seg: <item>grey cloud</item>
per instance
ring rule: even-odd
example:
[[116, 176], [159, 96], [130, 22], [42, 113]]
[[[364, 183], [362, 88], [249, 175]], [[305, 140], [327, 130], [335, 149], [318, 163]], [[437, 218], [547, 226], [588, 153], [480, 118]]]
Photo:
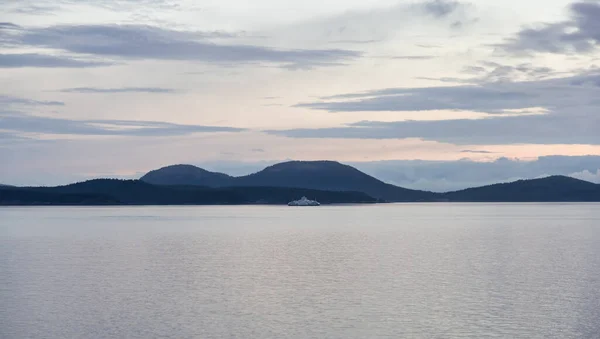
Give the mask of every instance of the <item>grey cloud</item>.
[[464, 22], [460, 21], [456, 21], [451, 24], [451, 28], [455, 29], [459, 29], [462, 28], [465, 24]]
[[303, 71], [312, 70], [319, 67], [328, 67], [341, 66], [345, 66], [349, 65], [345, 63], [333, 62], [314, 62], [306, 63], [302, 62], [299, 62], [295, 63], [291, 63], [283, 65], [280, 67], [291, 71]]
[[417, 111], [440, 110], [469, 110], [496, 114], [503, 113], [507, 110], [521, 109], [535, 107], [543, 107], [556, 112], [566, 109], [572, 110], [577, 107], [596, 106], [600, 87], [593, 85], [600, 81], [600, 71], [591, 71], [576, 76], [532, 81], [483, 83], [475, 85], [414, 88], [394, 88], [355, 93], [345, 94], [322, 98], [323, 101], [299, 104], [295, 106], [334, 112], [371, 111]]
[[342, 60], [347, 60], [359, 57], [361, 53], [356, 51], [337, 49], [311, 50], [284, 50], [252, 45], [218, 44], [210, 41], [210, 39], [223, 37], [225, 33], [215, 32], [198, 32], [178, 31], [140, 25], [60, 25], [51, 27], [21, 29], [4, 37], [8, 44], [24, 46], [43, 47], [73, 53], [103, 57], [130, 59], [182, 60], [218, 63], [232, 63], [259, 62], [280, 63], [295, 68], [337, 65]]
[[431, 44], [416, 44], [415, 46], [428, 49], [435, 48], [440, 48], [443, 46]]
[[237, 156], [240, 154], [233, 152], [228, 152], [223, 151], [219, 152], [220, 155], [231, 156]]
[[404, 56], [392, 56], [388, 58], [392, 59], [411, 60], [428, 60], [432, 59], [437, 58], [437, 56], [431, 55], [408, 55]]
[[471, 84], [477, 84], [495, 82], [506, 82], [528, 80], [540, 80], [558, 75], [556, 71], [548, 67], [538, 66], [528, 63], [523, 63], [515, 65], [504, 65], [493, 62], [480, 62], [478, 64], [464, 67], [462, 73], [471, 76], [466, 78], [444, 77], [439, 78], [419, 77], [419, 79], [432, 80], [444, 82]]
[[415, 79], [424, 80], [437, 81], [450, 83], [469, 84], [473, 83], [474, 82], [470, 79], [459, 78], [453, 77], [442, 77], [438, 78], [432, 77], [415, 77]]
[[271, 130], [267, 133], [296, 138], [333, 138], [356, 139], [392, 139], [417, 138], [461, 145], [539, 144], [600, 144], [600, 119], [596, 118], [576, 117], [549, 115], [539, 115], [537, 116], [521, 116], [475, 119], [458, 119], [450, 120], [385, 122], [367, 121], [351, 124], [345, 127], [314, 129]]
[[6, 107], [10, 107], [15, 105], [34, 106], [64, 106], [64, 103], [59, 101], [41, 101], [23, 98], [8, 96], [4, 95], [0, 95], [0, 105]]
[[463, 68], [463, 73], [474, 74], [480, 74], [486, 72], [486, 68], [485, 68], [481, 66], [467, 66]]
[[268, 132], [274, 134], [300, 138], [369, 138], [373, 139], [402, 138], [419, 138], [456, 144], [510, 144], [523, 143], [546, 144], [600, 144], [600, 117], [597, 113], [600, 109], [600, 73], [596, 71], [570, 77], [533, 81], [483, 84], [466, 86], [420, 88], [397, 88], [339, 95], [325, 98], [319, 102], [300, 104], [296, 106], [333, 112], [378, 111], [466, 110], [490, 113], [489, 117], [477, 119], [455, 119], [428, 121], [424, 120], [388, 122], [365, 121], [334, 128], [312, 129], [296, 129]]
[[568, 174], [570, 176], [578, 179], [596, 183], [600, 184], [600, 168], [595, 171], [596, 172], [593, 171], [585, 170]]
[[[21, 44], [62, 49], [74, 52], [88, 52], [88, 49], [99, 54], [106, 53], [110, 55], [114, 51], [126, 44], [132, 44], [131, 48], [147, 48], [153, 44], [160, 46], [169, 46], [180, 47], [187, 42], [201, 41], [205, 39], [231, 37], [236, 36], [229, 33], [214, 31], [207, 32], [174, 30], [146, 25], [137, 25], [100, 24], [96, 25], [58, 25], [46, 27], [23, 27], [13, 35], [13, 39]], [[54, 41], [59, 38], [62, 41]]]
[[177, 10], [188, 11], [195, 8], [193, 5], [184, 6], [180, 0], [121, 0], [117, 1], [113, 0], [58, 0], [64, 4], [79, 4], [84, 3], [91, 6], [95, 6], [117, 11], [123, 10], [123, 8], [135, 9], [139, 10], [141, 8], [150, 8], [154, 10]]
[[268, 33], [275, 39], [283, 40], [319, 42], [325, 44], [332, 42], [357, 43], [376, 43], [398, 38], [398, 36], [407, 34], [408, 27], [421, 25], [427, 23], [429, 33], [432, 29], [442, 34], [447, 34], [452, 23], [458, 21], [468, 24], [473, 22], [472, 17], [473, 13], [472, 6], [465, 2], [434, 0], [419, 1], [399, 1], [393, 5], [382, 7], [374, 7], [361, 10], [350, 10], [339, 14], [281, 27], [277, 31]]
[[0, 22], [0, 29], [18, 29], [21, 27], [13, 23], [7, 22]]
[[359, 39], [354, 40], [350, 39], [346, 39], [348, 40], [335, 40], [329, 41], [329, 43], [340, 44], [369, 44], [382, 42], [382, 40], [371, 39], [363, 40], [357, 40]]
[[11, 11], [23, 14], [50, 14], [64, 7], [72, 5], [86, 5], [116, 11], [131, 10], [136, 9], [138, 10], [148, 8], [155, 10], [176, 10], [182, 8], [179, 1], [167, 0], [86, 0], [19, 0], [18, 5], [14, 6]]
[[600, 156], [545, 156], [533, 161], [524, 161], [502, 158], [489, 162], [478, 162], [469, 160], [451, 161], [437, 161], [405, 160], [353, 163], [351, 164], [369, 174], [388, 182], [408, 188], [431, 190], [440, 192], [460, 189], [522, 179], [529, 179], [551, 175], [568, 175], [600, 183], [600, 175], [595, 175], [600, 168]]
[[14, 36], [22, 31], [22, 27], [12, 23], [6, 22], [0, 22], [0, 48], [5, 47], [18, 47], [18, 43], [14, 41]]
[[[541, 67], [525, 63], [514, 66], [510, 65], [503, 65], [491, 62], [485, 62], [480, 64], [487, 66], [488, 68], [478, 74], [480, 76], [474, 79], [477, 82], [508, 81], [516, 78], [520, 75], [525, 75], [531, 78], [550, 75], [553, 70], [547, 67]], [[466, 68], [465, 71], [469, 72], [474, 70]]]
[[600, 2], [596, 1], [576, 1], [569, 6], [570, 14], [570, 18], [566, 21], [541, 25], [540, 27], [523, 29], [513, 38], [498, 46], [502, 49], [511, 52], [537, 52], [560, 53], [585, 53], [590, 52], [596, 49], [600, 43]]
[[50, 68], [75, 68], [98, 67], [115, 65], [115, 63], [104, 62], [84, 60], [80, 60], [65, 56], [55, 56], [31, 53], [23, 54], [18, 54], [0, 54], [0, 68], [23, 68], [27, 67]]
[[458, 86], [456, 87], [439, 87], [394, 89], [375, 91], [365, 93], [341, 95], [332, 97], [327, 99], [355, 99], [357, 100], [327, 101], [297, 104], [296, 107], [324, 110], [332, 112], [375, 111], [419, 111], [442, 110], [473, 110], [494, 113], [501, 113], [503, 109], [514, 109], [526, 107], [534, 107], [539, 105], [528, 105], [526, 104], [537, 100], [536, 94], [523, 92], [508, 87], [494, 86]]
[[4, 130], [11, 132], [53, 134], [60, 134], [94, 136], [125, 136], [148, 137], [174, 136], [198, 133], [225, 132], [239, 132], [245, 130], [238, 128], [213, 126], [185, 125], [171, 123], [146, 121], [112, 120], [73, 120], [58, 118], [42, 117], [19, 114], [0, 115], [0, 124]]
[[54, 13], [56, 10], [60, 9], [60, 6], [52, 5], [38, 5], [33, 4], [29, 5], [22, 5], [14, 8], [10, 11], [19, 14], [40, 15], [45, 15]]
[[455, 11], [463, 5], [461, 2], [449, 0], [430, 0], [432, 1], [427, 1], [421, 4], [422, 7], [425, 12], [439, 18], [448, 16], [450, 14]]
[[29, 139], [19, 135], [17, 133], [11, 132], [7, 132], [0, 130], [0, 147], [5, 146], [7, 146], [23, 140], [29, 140]]
[[178, 90], [168, 88], [148, 87], [133, 87], [111, 88], [104, 88], [82, 87], [76, 88], [71, 88], [60, 90], [60, 92], [67, 93], [80, 93], [91, 94], [114, 93], [176, 93]]

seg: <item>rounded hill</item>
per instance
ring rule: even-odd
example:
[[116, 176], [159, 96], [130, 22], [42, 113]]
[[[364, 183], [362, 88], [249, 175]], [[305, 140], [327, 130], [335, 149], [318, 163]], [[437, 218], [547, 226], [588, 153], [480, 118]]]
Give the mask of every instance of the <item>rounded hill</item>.
[[151, 184], [160, 185], [187, 185], [200, 186], [215, 187], [230, 186], [233, 177], [222, 173], [212, 172], [203, 169], [192, 165], [181, 165], [173, 165], [154, 170], [141, 177], [140, 180]]

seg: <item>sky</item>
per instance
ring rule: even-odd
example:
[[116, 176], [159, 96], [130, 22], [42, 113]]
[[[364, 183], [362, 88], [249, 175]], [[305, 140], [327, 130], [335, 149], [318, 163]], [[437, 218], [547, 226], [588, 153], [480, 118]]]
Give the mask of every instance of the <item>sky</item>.
[[532, 0], [528, 1], [382, 0], [277, 1], [273, 0], [0, 0], [0, 183], [22, 185], [56, 185], [97, 177], [136, 178], [147, 171], [171, 164], [188, 163], [233, 174], [250, 173], [267, 164], [288, 160], [335, 160], [354, 165], [389, 182], [413, 188], [445, 190], [498, 181], [562, 173], [600, 183], [600, 1]]

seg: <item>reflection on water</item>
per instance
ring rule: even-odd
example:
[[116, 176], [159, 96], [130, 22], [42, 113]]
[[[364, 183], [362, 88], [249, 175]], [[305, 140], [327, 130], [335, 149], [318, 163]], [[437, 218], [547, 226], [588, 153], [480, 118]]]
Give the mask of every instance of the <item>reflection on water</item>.
[[309, 208], [257, 207], [0, 208], [0, 338], [423, 338], [600, 338], [600, 209], [598, 204], [403, 204]]

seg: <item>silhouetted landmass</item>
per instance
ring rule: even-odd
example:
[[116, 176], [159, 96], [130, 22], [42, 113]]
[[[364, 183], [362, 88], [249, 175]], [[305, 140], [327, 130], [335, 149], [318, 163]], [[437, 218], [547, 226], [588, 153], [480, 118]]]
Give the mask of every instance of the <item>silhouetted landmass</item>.
[[600, 201], [600, 185], [564, 176], [552, 176], [547, 178], [528, 180], [521, 180], [510, 183], [502, 183], [476, 188], [472, 188], [443, 194], [443, 197], [449, 201], [464, 202], [583, 202]]
[[215, 188], [192, 186], [164, 186], [154, 185], [138, 180], [95, 179], [88, 181], [64, 186], [52, 187], [0, 188], [0, 205], [45, 205], [49, 204], [64, 205], [95, 205], [116, 204], [139, 205], [220, 205], [243, 204], [285, 204], [302, 196], [310, 197], [319, 201], [324, 204], [359, 203], [373, 203], [378, 201], [362, 192], [336, 192], [317, 190], [290, 188], [260, 187], [237, 187]]
[[233, 177], [220, 173], [209, 172], [200, 168], [189, 165], [170, 166], [153, 171], [144, 176], [139, 180], [158, 185], [199, 185], [213, 187], [290, 187], [334, 191], [354, 191], [363, 192], [372, 197], [392, 202], [425, 201], [430, 201], [436, 197], [434, 193], [404, 188], [385, 183], [350, 166], [332, 161], [291, 161], [270, 166], [259, 172], [250, 175], [239, 177]]
[[[188, 165], [177, 165], [151, 172], [140, 180], [97, 179], [59, 187], [33, 187], [21, 188], [4, 186], [0, 187], [0, 205], [104, 205], [117, 204], [140, 205], [190, 205], [273, 204], [285, 204], [304, 195], [324, 204], [343, 203], [406, 202], [433, 201], [466, 202], [577, 202], [600, 201], [600, 185], [564, 176], [556, 176], [498, 184], [446, 193], [438, 193], [410, 190], [384, 183], [349, 166], [327, 161], [312, 162], [288, 162], [271, 166], [257, 173], [237, 178], [204, 170]], [[146, 182], [153, 181], [158, 184]]]
[[430, 200], [435, 194], [428, 192], [408, 189], [385, 183], [360, 171], [353, 167], [332, 161], [291, 161], [270, 166], [259, 172], [246, 176], [236, 178], [236, 184], [240, 186], [268, 186], [283, 187], [287, 186], [336, 191], [356, 191], [363, 192], [375, 198], [396, 202], [423, 200]]
[[172, 165], [156, 170], [150, 172], [143, 176], [140, 180], [157, 185], [188, 185], [212, 187], [219, 187], [232, 186], [234, 178], [226, 174], [208, 171], [191, 165]]
[[42, 191], [24, 188], [15, 188], [6, 186], [2, 186], [0, 189], [0, 205], [114, 205], [121, 204], [121, 202], [114, 198], [98, 194], [67, 194], [55, 192]]
[[[385, 183], [350, 166], [331, 161], [291, 161], [270, 166], [261, 171], [250, 175], [239, 177], [230, 177], [226, 179], [210, 182], [210, 177], [204, 173], [216, 174], [188, 165], [185, 169], [190, 172], [197, 172], [207, 180], [201, 182], [207, 186], [250, 186], [291, 187], [337, 191], [354, 191], [363, 192], [375, 198], [389, 202], [426, 202], [430, 201], [483, 202], [518, 202], [537, 201], [541, 202], [562, 201], [600, 201], [600, 185], [564, 176], [555, 176], [546, 178], [529, 180], [522, 180], [511, 183], [499, 184], [447, 193], [437, 193], [406, 189]], [[168, 167], [151, 172], [154, 176], [159, 175], [161, 181], [153, 181], [154, 178], [147, 175], [140, 179], [158, 184], [181, 184], [186, 182], [180, 180], [180, 176], [171, 176], [172, 169]], [[194, 185], [193, 181], [186, 184]]]

